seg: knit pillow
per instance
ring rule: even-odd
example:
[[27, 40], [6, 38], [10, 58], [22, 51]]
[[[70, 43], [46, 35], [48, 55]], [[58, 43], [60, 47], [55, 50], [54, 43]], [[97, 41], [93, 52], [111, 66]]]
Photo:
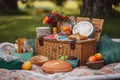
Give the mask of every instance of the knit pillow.
[[120, 60], [120, 42], [111, 41], [113, 40], [107, 35], [105, 35], [101, 37], [99, 42], [98, 43], [97, 48], [97, 52], [102, 54], [103, 55], [103, 59], [105, 64], [111, 64], [109, 63], [119, 62]]

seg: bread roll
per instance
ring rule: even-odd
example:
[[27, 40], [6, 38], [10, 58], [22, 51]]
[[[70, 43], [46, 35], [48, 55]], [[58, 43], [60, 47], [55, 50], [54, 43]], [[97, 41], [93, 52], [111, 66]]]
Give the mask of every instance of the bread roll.
[[89, 38], [86, 36], [80, 36], [80, 40], [85, 40]]
[[72, 40], [84, 40], [89, 38], [87, 36], [83, 36], [78, 33], [80, 32], [76, 33], [67, 37]]

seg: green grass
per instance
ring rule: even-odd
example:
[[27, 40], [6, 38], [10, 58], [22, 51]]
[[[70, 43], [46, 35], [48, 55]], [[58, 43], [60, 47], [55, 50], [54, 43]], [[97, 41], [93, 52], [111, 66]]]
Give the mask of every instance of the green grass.
[[113, 38], [120, 38], [120, 18], [107, 18], [109, 19], [105, 19], [102, 31], [102, 34], [100, 35], [105, 35], [106, 34], [112, 37]]
[[3, 42], [15, 42], [16, 39], [20, 37], [33, 38], [35, 38], [36, 34], [36, 28], [37, 26], [41, 26], [42, 24], [41, 19], [42, 21], [42, 17], [38, 16], [0, 16], [0, 43]]

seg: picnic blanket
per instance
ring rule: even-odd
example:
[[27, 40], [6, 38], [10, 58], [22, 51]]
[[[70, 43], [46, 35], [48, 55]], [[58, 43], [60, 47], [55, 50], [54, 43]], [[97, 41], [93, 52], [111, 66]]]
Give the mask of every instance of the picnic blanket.
[[[13, 70], [9, 70], [5, 68], [0, 68], [0, 80], [110, 80], [108, 79], [113, 80], [115, 80], [120, 79], [120, 62], [115, 62], [117, 63], [113, 63], [106, 65], [102, 68], [98, 70], [89, 69], [87, 66], [80, 66], [76, 68], [73, 68], [73, 70], [69, 72], [62, 72], [58, 73], [50, 74], [43, 72], [42, 68], [40, 67], [42, 66], [38, 66], [33, 64], [32, 69], [30, 70], [16, 70], [18, 69]], [[22, 60], [17, 57], [11, 55], [11, 49], [15, 46], [11, 44], [9, 44], [11, 46], [8, 46], [9, 45], [5, 43], [4, 44], [5, 45], [4, 47], [2, 43], [2, 45], [3, 47], [0, 46], [1, 47], [0, 52], [0, 56], [1, 60], [3, 57], [7, 62], [8, 60], [8, 62], [16, 59], [20, 60]]]

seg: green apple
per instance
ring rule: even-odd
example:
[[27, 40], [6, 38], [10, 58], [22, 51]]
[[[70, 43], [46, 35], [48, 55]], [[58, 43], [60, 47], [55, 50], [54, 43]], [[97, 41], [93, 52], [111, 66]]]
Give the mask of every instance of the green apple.
[[60, 59], [63, 60], [65, 59], [65, 56], [61, 56]]
[[65, 59], [68, 58], [67, 54], [66, 56], [65, 54]]
[[64, 60], [68, 57], [65, 55], [59, 55], [58, 59], [60, 60]]

